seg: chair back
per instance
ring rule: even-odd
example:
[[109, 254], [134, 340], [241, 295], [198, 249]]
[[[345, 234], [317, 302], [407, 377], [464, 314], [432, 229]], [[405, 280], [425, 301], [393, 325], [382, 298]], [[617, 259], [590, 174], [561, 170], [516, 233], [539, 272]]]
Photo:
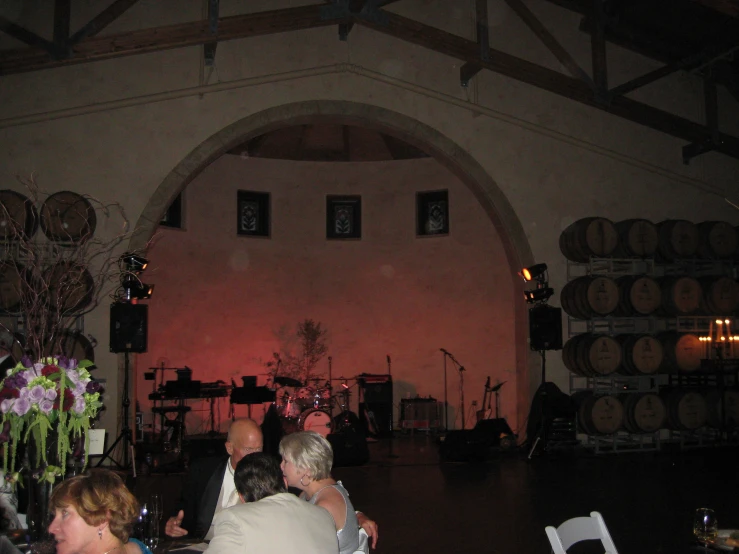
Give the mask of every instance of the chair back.
[[605, 550], [605, 554], [618, 554], [617, 550], [609, 533], [601, 514], [597, 512], [591, 512], [590, 517], [581, 517], [573, 518], [564, 522], [558, 527], [549, 526], [545, 528], [546, 533], [552, 547], [554, 554], [566, 554], [566, 552], [573, 544], [587, 540], [600, 540]]

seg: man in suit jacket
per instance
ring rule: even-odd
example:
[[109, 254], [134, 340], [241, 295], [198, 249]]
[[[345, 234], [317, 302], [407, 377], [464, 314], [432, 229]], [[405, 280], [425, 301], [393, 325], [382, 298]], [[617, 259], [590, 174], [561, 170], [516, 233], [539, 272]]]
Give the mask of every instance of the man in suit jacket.
[[264, 453], [256, 453], [242, 459], [237, 465], [234, 479], [242, 503], [216, 514], [214, 536], [206, 550], [207, 554], [229, 554], [243, 552], [266, 554], [338, 554], [338, 542], [334, 521], [327, 510], [313, 505], [289, 493], [278, 461], [271, 455]]
[[228, 507], [236, 504], [238, 500], [234, 482], [234, 471], [240, 460], [249, 454], [262, 451], [263, 444], [262, 433], [258, 424], [250, 419], [237, 419], [231, 423], [225, 445], [229, 458], [207, 458], [195, 462], [190, 469], [176, 515], [169, 518], [165, 526], [165, 534], [174, 537], [190, 536], [210, 538], [212, 534], [212, 524], [215, 514]]

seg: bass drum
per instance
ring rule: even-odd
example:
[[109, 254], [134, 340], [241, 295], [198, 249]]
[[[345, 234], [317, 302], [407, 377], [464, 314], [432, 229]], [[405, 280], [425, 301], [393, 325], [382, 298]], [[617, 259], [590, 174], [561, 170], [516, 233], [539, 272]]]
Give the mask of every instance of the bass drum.
[[314, 431], [326, 438], [332, 431], [332, 421], [330, 416], [327, 412], [317, 409], [305, 410], [300, 416], [299, 421], [299, 427], [301, 431]]

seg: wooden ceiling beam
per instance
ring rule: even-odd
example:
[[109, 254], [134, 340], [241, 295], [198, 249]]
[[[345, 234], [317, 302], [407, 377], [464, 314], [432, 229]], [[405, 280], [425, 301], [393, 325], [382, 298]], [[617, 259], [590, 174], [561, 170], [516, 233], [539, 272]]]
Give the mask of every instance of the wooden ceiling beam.
[[104, 10], [73, 34], [69, 41], [74, 45], [85, 38], [94, 36], [109, 25], [124, 13], [139, 0], [115, 0], [109, 7]]
[[[705, 143], [710, 141], [711, 133], [705, 126], [648, 105], [623, 97], [616, 97], [608, 105], [598, 101], [590, 87], [580, 80], [491, 48], [488, 61], [481, 60], [477, 43], [450, 33], [386, 11], [387, 25], [383, 26], [358, 18], [357, 23], [379, 32], [429, 49], [463, 62], [476, 63], [486, 69], [626, 119], [691, 143]], [[739, 159], [739, 138], [721, 133], [719, 143], [715, 149], [724, 154]]]
[[13, 38], [30, 46], [41, 49], [50, 54], [54, 51], [54, 46], [52, 42], [47, 40], [0, 15], [0, 30]]
[[311, 5], [291, 8], [234, 16], [219, 19], [216, 37], [210, 33], [209, 21], [199, 21], [127, 32], [108, 36], [87, 38], [74, 45], [69, 57], [55, 61], [45, 49], [39, 47], [16, 50], [0, 51], [0, 75], [10, 74], [95, 61], [105, 60], [181, 47], [203, 44], [214, 40], [221, 41], [334, 25], [338, 20], [322, 17], [321, 12], [325, 5]]

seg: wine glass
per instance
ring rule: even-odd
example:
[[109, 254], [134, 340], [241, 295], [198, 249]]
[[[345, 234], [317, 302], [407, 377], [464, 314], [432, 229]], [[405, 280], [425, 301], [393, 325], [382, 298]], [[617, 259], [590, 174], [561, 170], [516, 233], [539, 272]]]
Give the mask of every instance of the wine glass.
[[695, 513], [693, 527], [693, 532], [697, 540], [706, 546], [718, 537], [718, 525], [714, 510], [707, 508], [698, 508]]

